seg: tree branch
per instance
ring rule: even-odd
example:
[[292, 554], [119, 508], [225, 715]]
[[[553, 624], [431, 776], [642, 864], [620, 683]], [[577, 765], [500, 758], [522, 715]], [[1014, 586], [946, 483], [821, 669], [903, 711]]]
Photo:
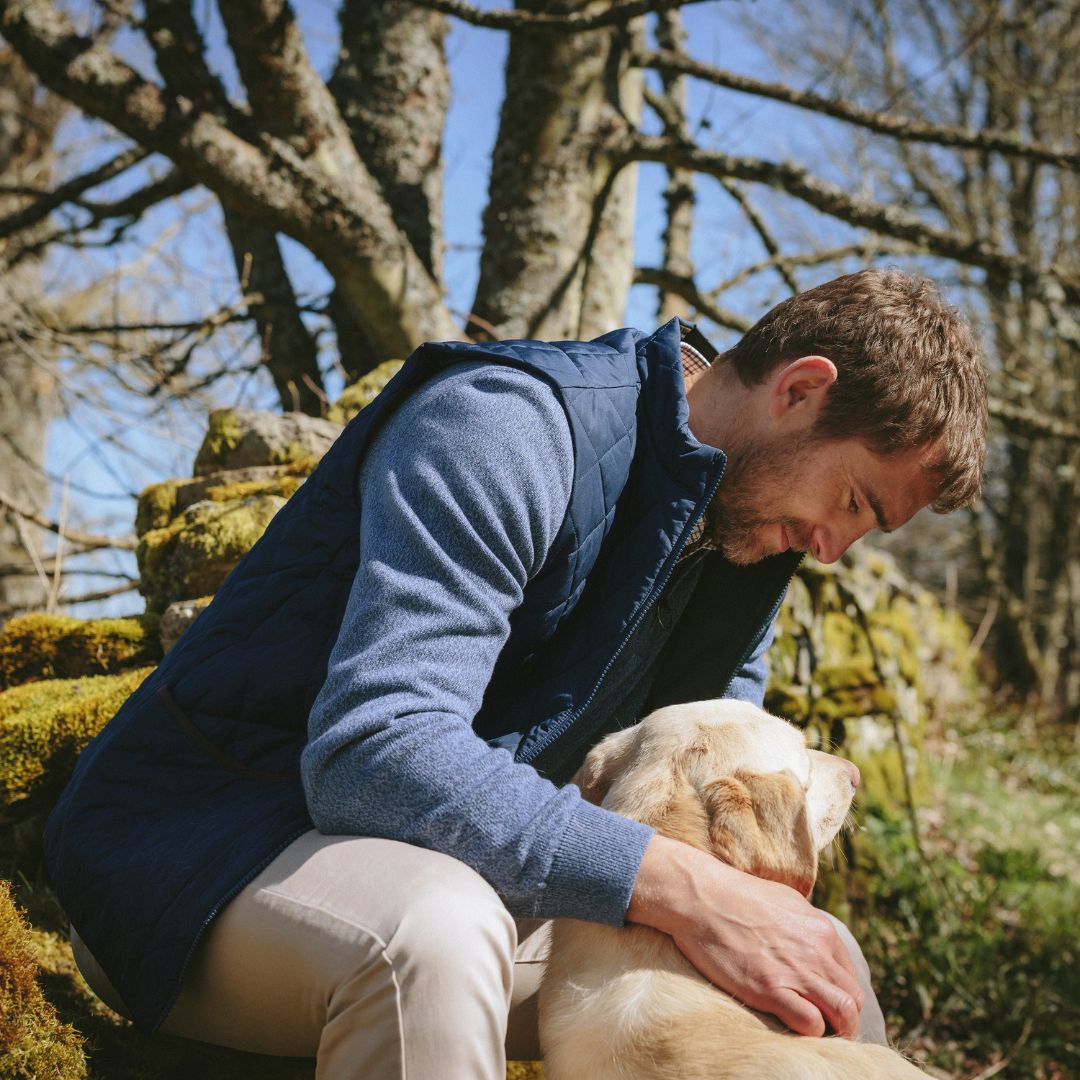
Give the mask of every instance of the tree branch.
[[960, 149], [972, 149], [1028, 158], [1075, 171], [1080, 171], [1080, 151], [1058, 146], [1027, 142], [1013, 132], [1002, 132], [984, 129], [975, 131], [867, 110], [808, 91], [801, 91], [782, 84], [762, 81], [704, 64], [678, 52], [659, 50], [640, 54], [635, 59], [640, 66], [689, 75], [725, 88], [767, 98], [832, 117], [857, 126], [904, 141], [925, 142]]
[[637, 134], [628, 137], [619, 155], [625, 160], [645, 160], [694, 169], [722, 180], [730, 177], [764, 184], [785, 191], [822, 212], [849, 224], [914, 244], [923, 251], [1039, 286], [1048, 278], [1056, 279], [1071, 302], [1080, 302], [1080, 277], [1058, 267], [1033, 267], [1026, 259], [1000, 251], [984, 241], [964, 238], [926, 224], [917, 217], [898, 207], [851, 195], [836, 185], [817, 178], [801, 166], [705, 150], [691, 144]]
[[136, 540], [132, 537], [111, 537], [85, 533], [64, 527], [40, 515], [23, 509], [9, 497], [0, 491], [0, 507], [12, 512], [22, 519], [54, 533], [58, 535], [62, 534], [64, 539], [87, 548], [102, 548], [133, 551], [136, 547]]
[[345, 170], [359, 169], [366, 174], [330, 91], [314, 70], [288, 0], [229, 0], [219, 6], [230, 45], [246, 88], [253, 115], [259, 128], [273, 136], [293, 142], [304, 157], [318, 150], [320, 156], [332, 155], [343, 175], [355, 178], [356, 174]]
[[692, 278], [681, 276], [661, 268], [647, 267], [636, 267], [634, 273], [634, 283], [652, 285], [664, 292], [678, 295], [699, 312], [717, 324], [739, 333], [745, 333], [753, 324], [743, 317], [720, 307], [700, 292]]
[[264, 221], [307, 246], [331, 271], [371, 331], [402, 356], [424, 340], [453, 338], [459, 335], [434, 281], [399, 232], [379, 191], [356, 183], [356, 174], [334, 175], [316, 161], [302, 159], [290, 145], [266, 135], [257, 148], [214, 115], [181, 98], [173, 99], [114, 55], [75, 33], [68, 20], [47, 0], [0, 0], [0, 29], [43, 82], [91, 114], [105, 120], [140, 143], [171, 158], [186, 173], [215, 192], [225, 204]]
[[1029, 437], [1058, 439], [1073, 442], [1080, 442], [1080, 427], [1047, 415], [1033, 408], [1014, 405], [992, 396], [987, 403], [990, 415], [1001, 421], [1004, 427], [1011, 433]]
[[[225, 227], [232, 249], [241, 291], [258, 293], [258, 299], [248, 300], [248, 312], [256, 324], [263, 360], [274, 382], [280, 402], [285, 409], [320, 415], [322, 410], [322, 386], [315, 343], [302, 320], [297, 299], [273, 229], [227, 206], [223, 207]], [[169, 88], [223, 114], [228, 106], [225, 90], [206, 64], [204, 42], [191, 11], [190, 0], [146, 0], [148, 33], [155, 49], [159, 69]]]
[[730, 179], [726, 179], [719, 181], [725, 190], [736, 202], [763, 244], [773, 266], [792, 294], [797, 294], [800, 290], [791, 265], [782, 254], [778, 245], [764, 221], [739, 185]]
[[586, 31], [613, 25], [621, 25], [634, 18], [648, 13], [664, 11], [703, 2], [705, 0], [626, 0], [612, 4], [611, 8], [589, 14], [579, 12], [563, 13], [538, 13], [509, 10], [484, 10], [461, 0], [409, 0], [416, 5], [450, 15], [476, 26], [493, 29], [512, 30], [533, 27], [541, 27], [572, 32]]
[[0, 240], [35, 225], [47, 217], [50, 212], [68, 201], [78, 200], [84, 192], [120, 174], [149, 155], [149, 151], [136, 145], [127, 149], [97, 168], [63, 183], [53, 190], [36, 193], [35, 201], [30, 205], [0, 220]]
[[885, 241], [871, 241], [849, 244], [829, 249], [771, 257], [746, 266], [721, 283], [702, 294], [710, 300], [731, 289], [759, 273], [773, 268], [781, 261], [792, 267], [814, 267], [852, 257], [857, 257], [863, 260], [884, 255], [910, 254], [917, 249], [901, 242], [892, 242]]

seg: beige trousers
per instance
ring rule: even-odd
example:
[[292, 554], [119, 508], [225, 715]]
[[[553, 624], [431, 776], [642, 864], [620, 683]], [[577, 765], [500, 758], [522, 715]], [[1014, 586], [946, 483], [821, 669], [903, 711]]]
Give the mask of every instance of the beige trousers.
[[[536, 920], [513, 920], [492, 888], [465, 864], [448, 856], [391, 840], [325, 836], [311, 830], [293, 843], [218, 914], [195, 953], [180, 994], [161, 1029], [167, 1033], [264, 1054], [316, 1057], [318, 1080], [505, 1080], [505, 1061], [538, 1059], [536, 998], [547, 949], [549, 924]], [[885, 1042], [884, 1022], [869, 985], [869, 971], [849, 931], [837, 924], [854, 958], [868, 996], [860, 1038]], [[121, 1013], [123, 1003], [73, 928], [72, 937], [77, 963], [93, 990]]]

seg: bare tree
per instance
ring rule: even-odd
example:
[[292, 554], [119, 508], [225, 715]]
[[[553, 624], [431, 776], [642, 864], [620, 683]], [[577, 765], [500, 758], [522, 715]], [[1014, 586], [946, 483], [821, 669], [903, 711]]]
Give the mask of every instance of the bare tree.
[[918, 207], [938, 232], [978, 240], [1005, 258], [963, 259], [951, 270], [983, 330], [991, 371], [997, 427], [985, 500], [965, 536], [970, 592], [989, 597], [994, 624], [989, 640], [1001, 678], [1022, 693], [1036, 695], [1049, 707], [1080, 709], [1080, 544], [1073, 526], [1080, 497], [1080, 432], [1077, 425], [1080, 331], [1075, 283], [1080, 274], [1077, 252], [1080, 178], [1075, 136], [1080, 128], [1080, 74], [1073, 60], [1080, 46], [1080, 4], [1033, 4], [975, 0], [883, 5], [869, 1], [857, 4], [816, 3], [802, 8], [807, 24], [850, 19], [853, 32], [839, 49], [839, 35], [815, 38], [797, 54], [780, 39], [768, 39], [780, 63], [800, 77], [832, 84], [831, 96], [731, 80], [732, 88], [767, 94], [850, 123], [844, 130], [878, 134], [862, 157], [875, 172], [875, 184], [892, 205]]
[[[514, 9], [482, 9], [463, 0], [341, 0], [340, 49], [329, 80], [319, 78], [287, 0], [231, 0], [217, 5], [242, 87], [230, 87], [209, 61], [199, 6], [188, 0], [145, 0], [142, 20], [111, 0], [84, 0], [141, 35], [157, 66], [151, 74], [129, 65], [101, 31], [80, 32], [54, 0], [0, 0], [0, 31], [41, 82], [124, 139], [113, 160], [18, 203], [0, 222], [12, 266], [57, 243], [109, 242], [164, 200], [200, 190], [219, 209], [240, 299], [185, 319], [132, 318], [107, 326], [53, 318], [52, 331], [71, 350], [108, 332], [147, 400], [197, 392], [224, 372], [269, 374], [284, 408], [321, 409], [334, 344], [347, 379], [432, 337], [589, 336], [618, 324], [631, 280], [656, 288], [661, 315], [684, 312], [737, 332], [748, 326], [745, 286], [765, 282], [775, 297], [874, 259], [903, 261], [955, 282], [988, 330], [995, 379], [996, 465], [972, 544], [979, 589], [997, 597], [996, 652], [1003, 672], [1019, 689], [1074, 702], [1080, 574], [1069, 522], [1076, 504], [1076, 313], [1080, 303], [1077, 257], [1077, 0], [1051, 3], [806, 0], [782, 5], [785, 20], [803, 19], [803, 33], [762, 35], [786, 81], [731, 72], [688, 54], [675, 0], [519, 0]], [[490, 174], [476, 293], [467, 313], [448, 310], [443, 266], [442, 143], [450, 91], [444, 44], [449, 18], [510, 35], [505, 90]], [[693, 122], [693, 89], [703, 85], [814, 119], [829, 150], [814, 156], [736, 152]], [[746, 266], [719, 259], [720, 280], [706, 281], [694, 266], [693, 205], [720, 196], [738, 211], [740, 231], [762, 254]], [[661, 264], [632, 266], [634, 187], [639, 162], [659, 162], [669, 173]], [[291, 281], [282, 237], [302, 245], [329, 274], [330, 287], [313, 297]], [[120, 199], [89, 199], [94, 187], [129, 171], [146, 182]], [[718, 21], [756, 13], [774, 23], [781, 5], [731, 2], [714, 7]], [[244, 332], [235, 361], [205, 361], [221, 334]]]

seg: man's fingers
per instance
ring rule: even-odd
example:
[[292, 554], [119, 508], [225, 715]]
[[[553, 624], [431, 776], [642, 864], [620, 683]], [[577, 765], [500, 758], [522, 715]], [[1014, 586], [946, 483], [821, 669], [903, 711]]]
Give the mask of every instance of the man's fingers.
[[856, 996], [863, 997], [857, 985], [847, 987], [846, 972], [836, 971], [832, 982], [821, 980], [805, 991], [804, 995], [811, 1004], [815, 1006], [836, 1034], [847, 1037], [855, 1037], [858, 1033], [860, 1024], [859, 1015], [861, 1007]]
[[774, 1015], [790, 1029], [802, 1035], [820, 1037], [825, 1034], [826, 1023], [821, 1011], [808, 1000], [793, 990], [785, 989], [776, 989], [762, 1004], [755, 1003], [754, 1007]]

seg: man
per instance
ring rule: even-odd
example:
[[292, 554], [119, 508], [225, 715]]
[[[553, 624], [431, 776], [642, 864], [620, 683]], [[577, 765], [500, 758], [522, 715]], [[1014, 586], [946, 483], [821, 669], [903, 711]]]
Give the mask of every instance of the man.
[[862, 271], [784, 301], [710, 367], [708, 344], [673, 321], [652, 335], [623, 330], [592, 342], [424, 345], [379, 398], [353, 422], [175, 649], [87, 750], [46, 831], [49, 870], [72, 921], [77, 958], [93, 986], [143, 1025], [258, 1052], [317, 1055], [319, 1076], [501, 1077], [505, 1039], [516, 1056], [536, 1052], [529, 1010], [548, 917], [638, 922], [664, 930], [707, 978], [805, 1034], [856, 1034], [868, 992], [857, 949], [792, 889], [745, 875], [711, 857], [583, 801], [568, 780], [597, 739], [663, 704], [729, 695], [761, 703], [774, 616], [803, 550], [830, 562], [870, 529], [896, 529], [926, 504], [947, 512], [977, 492], [986, 440], [985, 378], [968, 328], [926, 283], [893, 271]]

